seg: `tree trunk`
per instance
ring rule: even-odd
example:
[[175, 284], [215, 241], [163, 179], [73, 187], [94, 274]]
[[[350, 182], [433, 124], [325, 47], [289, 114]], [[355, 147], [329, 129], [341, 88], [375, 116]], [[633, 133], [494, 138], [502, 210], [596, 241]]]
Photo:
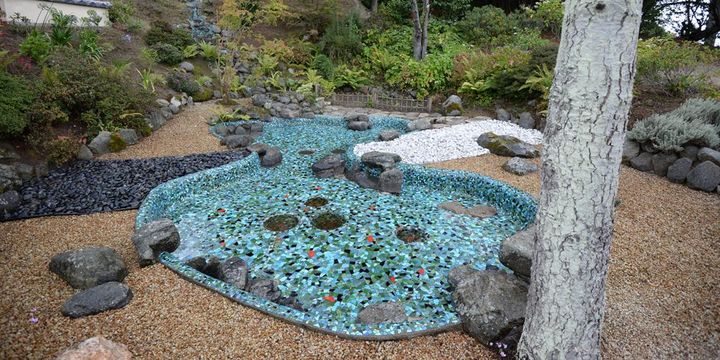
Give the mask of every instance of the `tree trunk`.
[[372, 0], [371, 7], [371, 12], [373, 13], [377, 13], [378, 5], [378, 0]]
[[635, 59], [641, 14], [641, 0], [567, 0], [560, 46], [549, 106], [548, 122], [545, 131], [542, 161], [542, 186], [539, 204], [536, 238], [526, 316], [523, 333], [518, 349], [519, 359], [600, 359], [600, 337], [605, 305], [604, 294], [613, 224], [614, 201], [617, 191], [619, 168], [635, 73]]
[[420, 14], [416, 0], [410, 0], [412, 8], [412, 19], [414, 28], [413, 43], [413, 52], [415, 60], [421, 60], [423, 57], [423, 46], [422, 27], [421, 23]]
[[421, 59], [423, 59], [427, 56], [428, 36], [428, 30], [430, 14], [430, 0], [423, 0], [423, 5], [424, 9], [423, 16], [424, 16], [422, 28], [422, 34], [421, 55]]

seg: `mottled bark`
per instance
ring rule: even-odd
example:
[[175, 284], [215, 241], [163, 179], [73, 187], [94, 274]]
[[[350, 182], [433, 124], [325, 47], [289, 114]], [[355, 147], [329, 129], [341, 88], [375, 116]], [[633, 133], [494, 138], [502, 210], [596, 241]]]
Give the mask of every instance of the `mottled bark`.
[[413, 55], [416, 60], [422, 60], [427, 54], [427, 43], [430, 6], [429, 0], [423, 0], [423, 11], [421, 13], [416, 0], [411, 0], [412, 18], [414, 30], [413, 45]]
[[641, 0], [567, 0], [561, 41], [549, 104], [548, 122], [545, 131], [543, 152], [542, 185], [539, 206], [536, 238], [526, 318], [518, 353], [520, 359], [598, 359], [600, 355], [600, 336], [605, 304], [604, 294], [613, 224], [613, 204], [617, 190], [620, 162], [635, 73], [635, 58], [641, 14]]

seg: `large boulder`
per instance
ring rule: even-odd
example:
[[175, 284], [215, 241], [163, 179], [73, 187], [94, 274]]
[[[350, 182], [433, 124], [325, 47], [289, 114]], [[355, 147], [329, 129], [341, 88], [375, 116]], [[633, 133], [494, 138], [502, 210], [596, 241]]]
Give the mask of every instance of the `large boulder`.
[[113, 342], [101, 336], [90, 338], [76, 344], [62, 352], [55, 360], [131, 360], [132, 354], [125, 345]]
[[523, 176], [535, 172], [539, 169], [537, 165], [531, 161], [518, 157], [514, 157], [508, 161], [501, 167], [506, 171], [516, 175]]
[[319, 178], [323, 178], [338, 177], [344, 175], [345, 165], [345, 161], [343, 156], [339, 154], [331, 154], [319, 160], [313, 164], [311, 168], [315, 176]]
[[15, 166], [16, 173], [20, 178], [22, 181], [26, 181], [31, 180], [35, 173], [34, 168], [32, 165], [21, 163], [16, 163]]
[[371, 123], [369, 122], [352, 121], [347, 123], [347, 127], [349, 130], [360, 131], [365, 131], [371, 128]]
[[17, 172], [14, 166], [8, 165], [0, 165], [0, 192], [11, 190], [18, 188], [22, 183], [22, 181]]
[[430, 120], [428, 119], [419, 119], [414, 121], [413, 121], [408, 124], [408, 130], [411, 131], [418, 131], [427, 130], [432, 128], [432, 124]]
[[720, 166], [720, 151], [717, 151], [710, 148], [705, 147], [705, 148], [700, 149], [697, 154], [697, 159], [701, 162], [706, 161], [710, 161], [714, 163], [719, 166]]
[[666, 176], [669, 167], [676, 161], [678, 157], [673, 153], [657, 153], [652, 156], [652, 160], [653, 170], [656, 175], [661, 176]]
[[720, 185], [720, 166], [710, 161], [704, 161], [691, 170], [687, 175], [687, 183], [689, 187], [708, 192], [715, 191], [718, 185]]
[[497, 270], [487, 270], [474, 273], [467, 279], [460, 282], [453, 293], [453, 298], [456, 306], [456, 310], [462, 322], [463, 328], [472, 336], [484, 344], [488, 344], [499, 339], [524, 321], [527, 296], [527, 284], [511, 274]]
[[519, 277], [526, 279], [530, 277], [535, 235], [535, 227], [531, 226], [525, 230], [520, 231], [504, 240], [501, 245], [500, 254], [500, 261], [509, 268], [513, 270]]
[[363, 164], [373, 168], [379, 168], [384, 170], [391, 169], [395, 167], [397, 163], [401, 161], [401, 157], [399, 155], [385, 152], [372, 151], [366, 153], [361, 156], [361, 160]]
[[92, 152], [85, 144], [81, 145], [76, 156], [79, 160], [92, 160], [94, 156]]
[[457, 95], [452, 95], [443, 102], [442, 106], [444, 114], [451, 116], [455, 116], [460, 115], [463, 109], [463, 103], [461, 98]]
[[678, 183], [684, 183], [688, 173], [691, 170], [693, 161], [688, 158], [680, 158], [673, 163], [668, 169], [667, 173], [667, 177], [671, 182]]
[[622, 161], [624, 163], [629, 163], [630, 160], [634, 158], [640, 154], [640, 145], [636, 142], [632, 140], [626, 139], [623, 146]]
[[365, 307], [357, 314], [357, 321], [362, 324], [398, 323], [404, 322], [408, 320], [403, 304], [395, 302], [384, 302], [382, 303], [372, 304]]
[[463, 265], [452, 269], [451, 270], [448, 275], [448, 280], [452, 288], [455, 289], [459, 286], [461, 282], [471, 278], [474, 274], [480, 271], [476, 269], [470, 265]]
[[100, 313], [109, 310], [122, 308], [129, 303], [133, 296], [132, 292], [127, 285], [117, 282], [108, 282], [77, 293], [65, 302], [60, 312], [65, 316], [72, 318], [77, 318]]
[[395, 194], [400, 194], [402, 189], [403, 179], [404, 175], [398, 168], [394, 168], [383, 171], [380, 175], [378, 179], [378, 190], [384, 192]]
[[653, 154], [648, 152], [644, 152], [630, 160], [630, 166], [635, 169], [641, 171], [646, 172], [653, 171], [653, 167], [652, 160]]
[[273, 167], [279, 165], [282, 161], [282, 154], [279, 149], [275, 147], [271, 147], [266, 150], [265, 153], [260, 156], [260, 165], [263, 167]]
[[76, 250], [72, 250], [55, 255], [51, 260], [49, 266], [50, 271], [58, 275], [74, 288], [87, 289], [108, 282], [120, 282], [127, 276], [128, 272], [127, 268], [122, 259], [115, 250], [107, 247], [88, 247]]
[[248, 267], [245, 261], [238, 257], [232, 257], [227, 259], [220, 265], [219, 274], [219, 279], [236, 287], [239, 289], [243, 290], [247, 287], [248, 281]]
[[540, 154], [536, 147], [512, 136], [504, 135], [497, 135], [491, 132], [487, 132], [479, 136], [477, 143], [482, 147], [486, 148], [492, 153], [496, 155], [511, 157], [534, 158], [539, 156]]
[[112, 133], [108, 131], [101, 131], [90, 143], [88, 146], [93, 153], [97, 155], [104, 154], [110, 152], [109, 145], [110, 140], [112, 135]]
[[140, 266], [142, 267], [151, 265], [156, 263], [158, 255], [162, 252], [172, 252], [176, 250], [180, 243], [180, 238], [179, 233], [172, 220], [168, 219], [161, 219], [146, 224], [134, 233], [132, 237], [132, 241], [138, 253]]

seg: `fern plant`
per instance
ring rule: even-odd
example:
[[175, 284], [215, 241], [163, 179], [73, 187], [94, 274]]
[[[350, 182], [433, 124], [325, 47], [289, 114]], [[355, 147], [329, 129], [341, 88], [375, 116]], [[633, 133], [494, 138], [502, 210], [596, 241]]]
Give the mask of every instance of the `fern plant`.
[[541, 94], [540, 102], [537, 104], [541, 114], [546, 115], [549, 100], [550, 90], [552, 86], [554, 75], [553, 71], [548, 68], [546, 64], [541, 65], [531, 74], [523, 85], [518, 89], [525, 90], [525, 89], [537, 92]]
[[220, 59], [220, 54], [218, 46], [212, 44], [205, 41], [199, 41], [198, 46], [202, 57], [209, 61], [216, 61]]
[[335, 88], [349, 87], [355, 90], [362, 86], [370, 84], [371, 80], [367, 77], [365, 71], [361, 69], [354, 69], [343, 65], [337, 68], [333, 81]]
[[200, 51], [200, 47], [196, 44], [192, 44], [183, 48], [183, 57], [187, 59], [193, 58], [199, 55]]

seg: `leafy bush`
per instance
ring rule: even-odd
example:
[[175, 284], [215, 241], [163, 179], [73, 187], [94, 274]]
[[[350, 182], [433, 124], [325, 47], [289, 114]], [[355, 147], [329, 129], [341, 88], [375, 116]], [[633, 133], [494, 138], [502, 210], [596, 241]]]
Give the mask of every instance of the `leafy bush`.
[[84, 28], [79, 34], [80, 43], [78, 47], [81, 52], [87, 56], [97, 61], [103, 56], [104, 50], [99, 44], [99, 33], [95, 30], [91, 28]]
[[342, 65], [337, 68], [333, 79], [333, 83], [336, 88], [340, 88], [347, 87], [357, 90], [360, 86], [367, 85], [371, 82], [370, 80], [362, 69], [356, 69], [352, 68]]
[[650, 143], [660, 151], [682, 151], [685, 145], [690, 144], [717, 148], [720, 144], [720, 101], [707, 99], [690, 99], [678, 108], [668, 113], [654, 115], [646, 119], [636, 122], [633, 128], [627, 134], [628, 138], [641, 143]]
[[29, 107], [34, 102], [34, 95], [29, 86], [23, 79], [9, 75], [3, 71], [0, 71], [0, 93], [4, 95], [0, 97], [0, 128], [0, 137], [13, 137], [21, 135], [27, 126], [27, 118], [25, 114]]
[[561, 31], [563, 18], [564, 5], [562, 0], [542, 0], [535, 4], [533, 8], [526, 8], [525, 15], [531, 19], [536, 20], [542, 26], [541, 30], [548, 32], [554, 35], [559, 35]]
[[69, 162], [75, 158], [80, 145], [79, 142], [71, 138], [65, 137], [58, 137], [60, 138], [53, 139], [46, 142], [42, 145], [43, 152], [47, 154], [47, 159], [49, 163], [58, 166], [62, 165]]
[[132, 4], [125, 0], [114, 0], [111, 7], [108, 11], [108, 17], [110, 22], [120, 24], [128, 24], [131, 18], [135, 13], [135, 9]]
[[74, 27], [77, 22], [77, 18], [73, 15], [67, 15], [54, 8], [50, 8], [49, 12], [50, 12], [52, 22], [51, 29], [49, 36], [52, 44], [56, 46], [64, 46], [69, 45], [73, 37]]
[[411, 90], [416, 92], [418, 98], [423, 98], [432, 92], [437, 92], [445, 89], [453, 69], [453, 57], [445, 54], [429, 54], [426, 58], [421, 61], [417, 61], [407, 56], [403, 61], [397, 63], [385, 72], [385, 79], [388, 84], [394, 87], [404, 90]]
[[458, 31], [463, 38], [469, 42], [480, 44], [487, 44], [493, 39], [500, 36], [511, 35], [517, 26], [505, 13], [502, 9], [491, 5], [487, 5], [481, 7], [475, 8], [467, 14], [465, 18], [456, 23]]
[[31, 58], [38, 63], [42, 63], [50, 54], [52, 50], [52, 44], [47, 35], [36, 29], [33, 29], [20, 45], [20, 53]]
[[184, 49], [185, 47], [194, 43], [194, 41], [191, 35], [187, 30], [180, 28], [173, 28], [169, 23], [162, 21], [156, 21], [151, 24], [151, 27], [145, 37], [145, 42], [151, 46], [160, 43], [170, 44], [177, 49]]
[[191, 74], [186, 73], [178, 71], [174, 71], [166, 76], [166, 81], [168, 86], [172, 89], [178, 92], [183, 92], [190, 96], [195, 96], [200, 90], [200, 86], [195, 80]]
[[310, 67], [313, 69], [317, 70], [320, 75], [327, 79], [331, 79], [334, 75], [334, 65], [331, 59], [327, 56], [323, 54], [318, 54], [314, 57]]
[[200, 41], [197, 45], [199, 49], [199, 53], [203, 56], [202, 57], [209, 61], [216, 61], [220, 58], [220, 54], [219, 47], [213, 44], [209, 43], [205, 41]]
[[157, 43], [152, 45], [152, 49], [157, 52], [158, 60], [161, 63], [169, 65], [174, 65], [178, 64], [184, 60], [182, 52], [176, 47], [172, 45], [165, 43]]
[[379, 6], [378, 11], [384, 19], [397, 24], [404, 24], [408, 22], [410, 17], [411, 7], [410, 3], [406, 0], [388, 0], [382, 2]]
[[113, 133], [110, 137], [108, 144], [108, 149], [112, 152], [118, 152], [124, 150], [127, 146], [127, 144], [121, 136], [117, 133]]
[[203, 102], [208, 101], [212, 99], [214, 95], [213, 90], [210, 88], [203, 87], [194, 95], [193, 96], [193, 100], [196, 102]]
[[341, 59], [348, 60], [360, 53], [362, 46], [362, 42], [361, 25], [359, 17], [355, 14], [351, 14], [344, 18], [333, 21], [324, 33], [320, 42], [320, 47], [323, 53], [336, 60]]

